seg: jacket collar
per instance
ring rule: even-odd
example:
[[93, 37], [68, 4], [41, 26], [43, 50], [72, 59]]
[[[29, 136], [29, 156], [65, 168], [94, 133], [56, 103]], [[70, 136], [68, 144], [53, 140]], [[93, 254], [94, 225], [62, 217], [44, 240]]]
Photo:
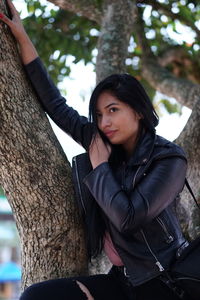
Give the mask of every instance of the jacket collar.
[[128, 166], [145, 165], [148, 161], [151, 155], [154, 148], [156, 137], [156, 136], [155, 132], [150, 132], [152, 131], [144, 130], [146, 131], [142, 132], [135, 149], [134, 150], [133, 154], [129, 160], [127, 164]]

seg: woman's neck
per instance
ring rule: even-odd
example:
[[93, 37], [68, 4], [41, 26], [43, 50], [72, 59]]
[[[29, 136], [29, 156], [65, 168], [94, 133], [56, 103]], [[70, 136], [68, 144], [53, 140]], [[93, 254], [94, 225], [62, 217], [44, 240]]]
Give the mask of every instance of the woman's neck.
[[138, 142], [141, 136], [144, 132], [144, 128], [141, 126], [140, 126], [136, 136], [134, 140], [126, 145], [123, 146], [125, 153], [126, 160], [129, 160], [131, 156], [132, 156], [134, 152], [136, 147], [137, 147]]

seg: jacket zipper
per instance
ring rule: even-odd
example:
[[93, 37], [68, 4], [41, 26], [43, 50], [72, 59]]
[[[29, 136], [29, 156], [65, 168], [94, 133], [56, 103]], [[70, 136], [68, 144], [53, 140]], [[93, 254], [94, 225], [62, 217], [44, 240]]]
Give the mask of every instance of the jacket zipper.
[[86, 210], [82, 196], [81, 190], [79, 177], [78, 173], [78, 169], [76, 159], [76, 157], [74, 157], [73, 160], [75, 164], [75, 172], [77, 180], [78, 185], [78, 189], [80, 197], [81, 203], [85, 213], [86, 215]]
[[[151, 248], [148, 242], [143, 230], [141, 229], [140, 231], [146, 244], [149, 251], [154, 258], [156, 262], [155, 263], [157, 267], [158, 267], [160, 272], [163, 272], [165, 269], [164, 268], [158, 259], [156, 255]], [[141, 167], [143, 166], [141, 165], [140, 165], [135, 174], [133, 181], [133, 188], [135, 187], [136, 179], [137, 176]]]
[[140, 169], [141, 169], [142, 165], [140, 165], [137, 170], [134, 176], [133, 181], [133, 189], [135, 187], [136, 179], [136, 178], [138, 174]]
[[160, 272], [163, 272], [164, 270], [164, 268], [161, 264], [156, 255], [151, 248], [147, 240], [143, 230], [141, 229], [140, 231], [147, 246], [151, 254], [154, 258], [156, 262], [155, 263], [157, 267], [158, 267]]
[[166, 243], [167, 242], [169, 244], [174, 240], [173, 236], [170, 234], [166, 227], [166, 226], [160, 217], [158, 217], [156, 218], [158, 222], [164, 231], [167, 237]]

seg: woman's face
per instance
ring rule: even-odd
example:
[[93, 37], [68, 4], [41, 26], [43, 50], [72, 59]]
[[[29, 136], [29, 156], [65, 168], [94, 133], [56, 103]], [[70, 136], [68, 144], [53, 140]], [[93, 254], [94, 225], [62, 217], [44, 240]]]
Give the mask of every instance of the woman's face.
[[119, 100], [109, 92], [106, 91], [101, 93], [97, 101], [96, 111], [97, 117], [97, 122], [99, 130], [105, 135], [112, 144], [121, 144], [127, 153], [127, 154], [131, 154], [135, 146], [138, 135], [141, 116], [137, 113], [127, 104]]

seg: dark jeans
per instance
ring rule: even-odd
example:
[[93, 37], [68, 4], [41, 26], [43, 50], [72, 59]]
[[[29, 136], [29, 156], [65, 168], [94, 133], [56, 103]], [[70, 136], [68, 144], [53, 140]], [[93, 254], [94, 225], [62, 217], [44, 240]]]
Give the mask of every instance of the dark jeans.
[[75, 281], [77, 280], [84, 284], [88, 289], [95, 300], [164, 300], [178, 300], [179, 298], [160, 280], [156, 278], [138, 287], [133, 288], [124, 275], [111, 272], [110, 274], [104, 275], [97, 275], [85, 277], [78, 277], [58, 279], [54, 280], [50, 280], [35, 284], [26, 289], [19, 300], [86, 300], [87, 298], [85, 294], [81, 290]]

